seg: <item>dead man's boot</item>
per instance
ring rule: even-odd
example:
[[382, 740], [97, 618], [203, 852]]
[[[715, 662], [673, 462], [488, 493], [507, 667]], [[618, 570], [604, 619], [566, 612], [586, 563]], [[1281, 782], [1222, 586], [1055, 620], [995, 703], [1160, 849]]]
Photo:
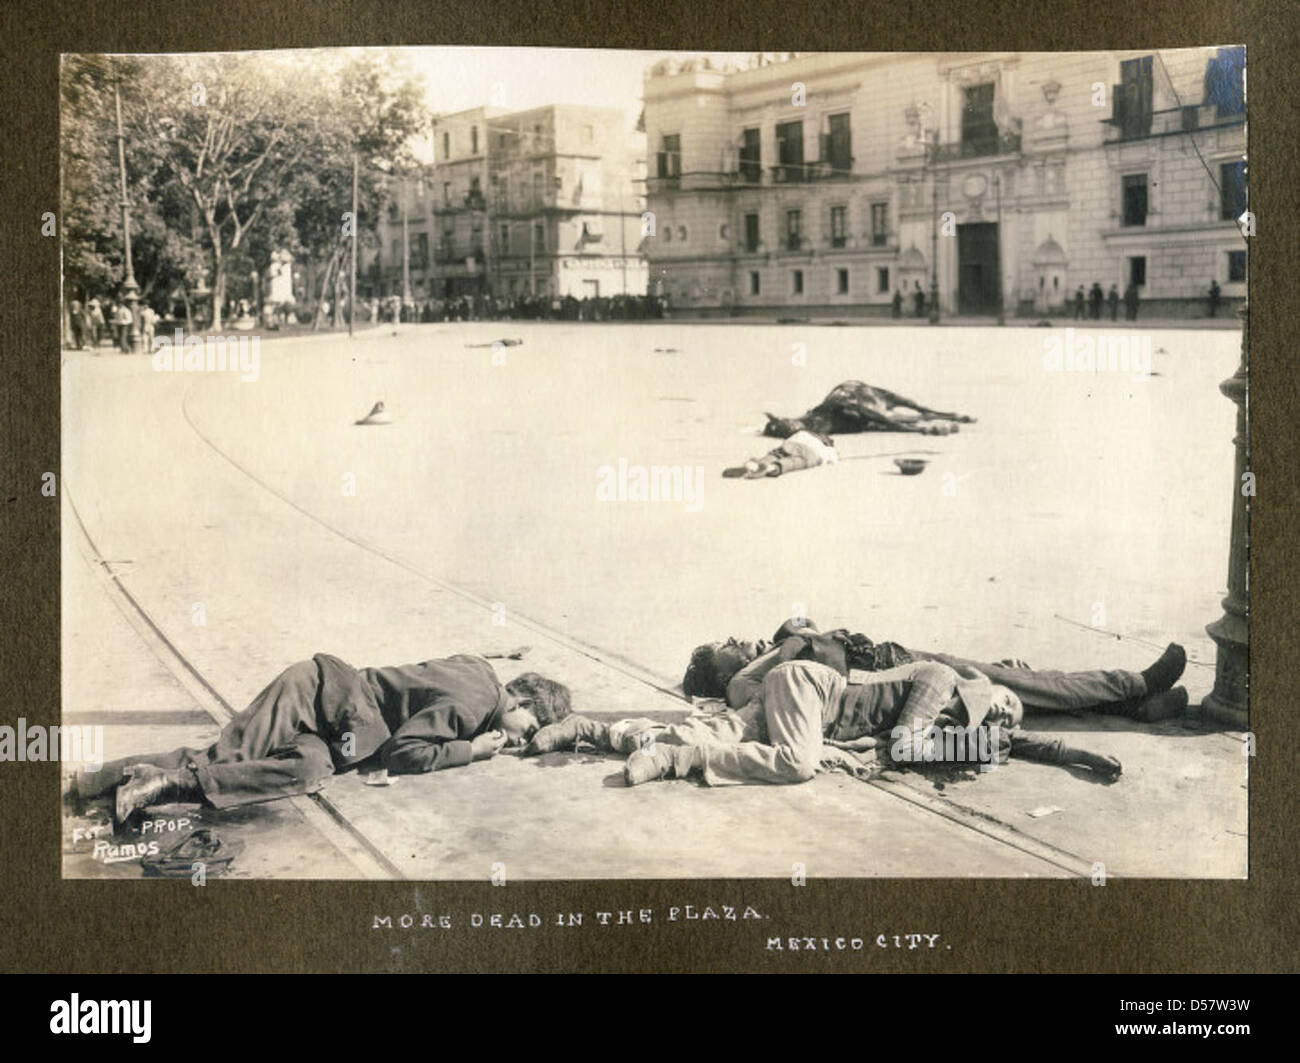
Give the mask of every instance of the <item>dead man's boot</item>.
[[1181, 676], [1186, 664], [1186, 652], [1180, 644], [1170, 643], [1159, 659], [1141, 673], [1146, 685], [1147, 695], [1154, 695], [1170, 690]]
[[660, 779], [673, 778], [684, 778], [693, 770], [702, 765], [702, 750], [697, 746], [670, 745], [656, 743], [647, 749], [639, 749], [630, 754], [625, 765], [624, 774], [626, 785], [633, 786]]
[[1141, 700], [1138, 706], [1136, 718], [1140, 721], [1151, 723], [1182, 716], [1186, 713], [1189, 701], [1188, 693], [1184, 687], [1178, 686], [1170, 690], [1153, 695]]
[[574, 749], [578, 741], [586, 741], [602, 751], [610, 750], [607, 724], [576, 714], [571, 714], [562, 720], [539, 729], [522, 751], [523, 756], [533, 756], [557, 751]]
[[115, 807], [116, 819], [119, 824], [124, 824], [134, 812], [151, 806], [173, 802], [202, 801], [202, 795], [195, 772], [189, 768], [166, 770], [147, 764], [138, 764], [126, 769], [124, 781], [118, 786], [115, 797]]
[[1104, 704], [1094, 707], [1092, 711], [1101, 714], [1114, 715], [1149, 723], [1184, 715], [1188, 705], [1188, 694], [1184, 687], [1179, 686], [1172, 689], [1145, 696], [1128, 699], [1124, 701]]

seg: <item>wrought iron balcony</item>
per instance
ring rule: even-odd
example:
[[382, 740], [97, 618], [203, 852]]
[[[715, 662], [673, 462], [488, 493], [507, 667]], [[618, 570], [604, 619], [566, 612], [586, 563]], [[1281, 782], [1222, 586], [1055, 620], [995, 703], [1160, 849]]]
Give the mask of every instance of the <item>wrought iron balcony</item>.
[[1115, 127], [1119, 140], [1131, 140], [1154, 136], [1164, 136], [1227, 125], [1240, 124], [1245, 120], [1245, 113], [1220, 113], [1220, 109], [1214, 102], [1165, 109], [1159, 111], [1145, 110], [1128, 102], [1122, 94], [1123, 86], [1114, 86], [1112, 114], [1100, 121]]
[[987, 134], [966, 137], [955, 143], [934, 145], [932, 162], [948, 162], [971, 158], [1018, 154], [1022, 151], [1022, 136], [1020, 132], [994, 130]]

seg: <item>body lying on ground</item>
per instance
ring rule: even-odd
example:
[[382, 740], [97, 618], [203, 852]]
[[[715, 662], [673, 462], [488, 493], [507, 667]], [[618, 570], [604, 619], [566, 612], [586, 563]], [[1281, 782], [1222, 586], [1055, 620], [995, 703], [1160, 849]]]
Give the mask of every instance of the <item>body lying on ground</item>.
[[800, 430], [787, 438], [779, 445], [760, 458], [750, 458], [744, 465], [725, 469], [722, 475], [728, 478], [743, 477], [749, 479], [781, 476], [786, 473], [837, 462], [838, 454], [831, 439], [827, 436], [804, 430]]
[[1142, 672], [1119, 669], [1075, 671], [1035, 670], [1015, 659], [982, 662], [950, 654], [909, 648], [894, 642], [874, 642], [865, 636], [841, 628], [822, 633], [812, 621], [803, 619], [797, 624], [787, 621], [776, 631], [771, 643], [734, 639], [703, 644], [693, 650], [682, 684], [686, 697], [723, 697], [733, 709], [745, 705], [759, 687], [765, 674], [776, 664], [794, 660], [814, 660], [829, 666], [847, 678], [853, 671], [876, 672], [919, 660], [935, 660], [949, 665], [962, 674], [976, 672], [1013, 691], [1029, 712], [1091, 711], [1152, 722], [1182, 714], [1188, 703], [1185, 689], [1173, 686], [1184, 670], [1187, 657], [1182, 647], [1171, 643], [1155, 663]]
[[89, 800], [112, 793], [119, 824], [140, 809], [162, 803], [192, 801], [223, 809], [311, 792], [333, 773], [370, 766], [396, 774], [421, 773], [462, 766], [492, 756], [505, 746], [524, 744], [539, 727], [561, 720], [570, 713], [570, 692], [560, 684], [529, 671], [503, 686], [489, 663], [481, 657], [461, 655], [402, 666], [357, 669], [326, 653], [288, 667], [226, 725], [215, 743], [206, 749], [181, 748], [166, 753], [125, 757], [74, 777], [74, 797]]
[[[1180, 714], [1187, 706], [1186, 690], [1173, 687], [1186, 665], [1185, 651], [1174, 643], [1145, 671], [1034, 671], [1018, 660], [986, 664], [948, 655], [913, 651], [893, 642], [877, 643], [843, 629], [821, 633], [811, 621], [782, 624], [770, 645], [729, 639], [696, 647], [682, 684], [687, 697], [725, 698], [726, 708], [669, 726], [638, 718], [607, 726], [579, 716], [539, 731], [523, 752], [531, 755], [570, 747], [580, 738], [630, 756], [624, 775], [629, 784], [696, 773], [708, 784], [805, 781], [824, 762], [859, 773], [863, 765], [847, 756], [866, 757], [875, 764], [971, 758], [971, 749], [995, 749], [998, 760], [1016, 756], [1087, 767], [1111, 778], [1120, 774], [1119, 762], [1021, 729], [1024, 711], [1090, 710], [1152, 721]], [[930, 727], [941, 733], [966, 735], [960, 743], [935, 749]]]
[[763, 434], [771, 437], [786, 438], [801, 430], [827, 435], [873, 431], [895, 431], [946, 434], [957, 431], [959, 423], [973, 423], [975, 418], [955, 413], [934, 410], [882, 388], [851, 380], [837, 385], [823, 401], [798, 418], [786, 418], [767, 413], [768, 421]]
[[1023, 708], [1013, 692], [979, 675], [963, 677], [952, 667], [936, 661], [919, 661], [881, 672], [856, 674], [852, 683], [829, 666], [815, 661], [794, 660], [776, 664], [766, 673], [756, 694], [739, 710], [727, 708], [669, 725], [636, 718], [607, 725], [578, 715], [539, 730], [523, 752], [528, 756], [572, 747], [579, 739], [628, 756], [623, 775], [629, 786], [657, 779], [697, 777], [710, 786], [763, 783], [790, 784], [807, 782], [823, 767], [842, 768], [862, 777], [888, 766], [943, 761], [996, 765], [1013, 756], [1087, 768], [1109, 781], [1123, 770], [1118, 759], [1069, 746], [1060, 739], [1021, 730]]

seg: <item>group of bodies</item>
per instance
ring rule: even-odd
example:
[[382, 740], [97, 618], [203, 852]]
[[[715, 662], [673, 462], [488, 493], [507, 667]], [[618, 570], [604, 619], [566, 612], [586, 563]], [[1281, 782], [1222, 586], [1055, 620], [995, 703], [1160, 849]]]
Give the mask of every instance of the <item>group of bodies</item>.
[[312, 792], [338, 771], [414, 774], [461, 768], [509, 749], [527, 756], [574, 749], [581, 742], [628, 757], [623, 773], [628, 784], [693, 776], [710, 785], [807, 782], [820, 768], [842, 768], [862, 776], [888, 767], [945, 760], [944, 731], [983, 734], [960, 748], [991, 748], [998, 762], [1012, 755], [1078, 767], [1109, 781], [1121, 774], [1120, 762], [1022, 728], [1026, 712], [1095, 711], [1152, 722], [1184, 712], [1187, 691], [1175, 685], [1186, 663], [1185, 652], [1174, 643], [1145, 671], [1036, 671], [1015, 660], [987, 663], [870, 640], [845, 628], [822, 632], [807, 620], [784, 623], [770, 642], [729, 639], [696, 647], [681, 684], [687, 700], [711, 699], [675, 724], [639, 717], [608, 723], [573, 713], [567, 686], [529, 671], [503, 684], [485, 657], [464, 654], [399, 666], [358, 669], [327, 653], [292, 665], [273, 680], [223, 730], [212, 746], [123, 758], [73, 776], [67, 796], [76, 803], [110, 797], [118, 823], [154, 805], [190, 801], [223, 810]]

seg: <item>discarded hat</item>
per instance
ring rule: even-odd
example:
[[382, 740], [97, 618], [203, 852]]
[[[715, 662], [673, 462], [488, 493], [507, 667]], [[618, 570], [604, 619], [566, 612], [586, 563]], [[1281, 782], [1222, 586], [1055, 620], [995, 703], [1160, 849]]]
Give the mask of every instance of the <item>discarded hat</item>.
[[225, 842], [212, 828], [199, 828], [185, 833], [160, 848], [158, 852], [141, 856], [141, 865], [146, 875], [166, 877], [189, 877], [194, 873], [196, 864], [202, 865], [205, 874], [220, 875], [226, 871], [233, 860], [244, 849], [241, 841]]

